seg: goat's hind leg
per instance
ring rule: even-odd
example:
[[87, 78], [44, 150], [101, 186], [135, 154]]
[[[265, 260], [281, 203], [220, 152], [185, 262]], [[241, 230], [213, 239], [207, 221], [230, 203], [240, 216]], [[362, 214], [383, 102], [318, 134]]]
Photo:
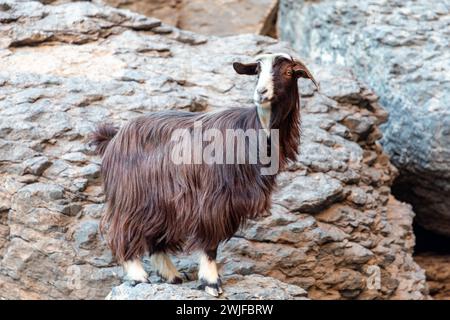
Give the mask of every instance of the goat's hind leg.
[[156, 252], [151, 255], [151, 260], [153, 265], [158, 275], [165, 279], [169, 283], [174, 284], [178, 284], [183, 282], [181, 275], [173, 264], [169, 257], [166, 253], [162, 252]]
[[221, 281], [218, 271], [216, 261], [217, 249], [212, 250], [206, 250], [202, 252], [200, 258], [199, 273], [199, 279], [201, 283], [201, 287], [209, 294], [216, 297], [223, 293]]
[[124, 262], [123, 264], [124, 270], [125, 270], [127, 279], [135, 283], [145, 283], [149, 282], [148, 277], [148, 275], [144, 268], [141, 260], [136, 258], [135, 259], [129, 260]]

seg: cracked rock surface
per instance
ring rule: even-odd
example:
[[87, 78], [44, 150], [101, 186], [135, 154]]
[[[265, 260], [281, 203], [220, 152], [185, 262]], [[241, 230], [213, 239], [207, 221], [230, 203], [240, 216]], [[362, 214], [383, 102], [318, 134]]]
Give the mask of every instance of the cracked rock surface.
[[[103, 210], [104, 197], [99, 176], [101, 159], [91, 155], [85, 139], [96, 123], [107, 120], [119, 125], [143, 113], [165, 109], [201, 111], [252, 105], [254, 78], [235, 75], [231, 65], [233, 61], [250, 61], [252, 56], [264, 51], [283, 51], [293, 53], [288, 45], [263, 36], [244, 35], [221, 38], [202, 36], [161, 24], [155, 19], [89, 2], [75, 2], [45, 5], [36, 1], [16, 1], [0, 0], [0, 191], [0, 298], [67, 299], [89, 299], [106, 297], [123, 299], [171, 297], [174, 287], [157, 283], [128, 288], [126, 284], [120, 286], [122, 273], [98, 232], [98, 222]], [[332, 68], [307, 62], [321, 86], [320, 94], [309, 81], [301, 80], [302, 130], [301, 156], [279, 176], [279, 186], [270, 215], [251, 222], [219, 250], [219, 261], [224, 279], [231, 279], [223, 287], [229, 297], [256, 298], [257, 293], [285, 299], [305, 297], [302, 288], [311, 299], [422, 299], [428, 297], [424, 272], [412, 259], [414, 240], [411, 224], [414, 215], [410, 207], [394, 199], [389, 191], [396, 172], [379, 144], [380, 134], [379, 125], [386, 121], [387, 113], [379, 106], [377, 96], [359, 83], [348, 69], [336, 66]], [[196, 279], [196, 257], [183, 255], [176, 259], [177, 268]], [[181, 297], [204, 297], [202, 292], [192, 292], [193, 283], [189, 282], [175, 291]]]
[[368, 1], [346, 0], [281, 0], [278, 23], [280, 38], [291, 43], [299, 53], [322, 64], [335, 63], [351, 67], [355, 74], [375, 91], [390, 114], [389, 119], [382, 127], [384, 148], [401, 174], [395, 192], [405, 201], [412, 204], [417, 215], [417, 222], [427, 229], [443, 235], [450, 236], [450, 136], [450, 2], [421, 0], [372, 0]]

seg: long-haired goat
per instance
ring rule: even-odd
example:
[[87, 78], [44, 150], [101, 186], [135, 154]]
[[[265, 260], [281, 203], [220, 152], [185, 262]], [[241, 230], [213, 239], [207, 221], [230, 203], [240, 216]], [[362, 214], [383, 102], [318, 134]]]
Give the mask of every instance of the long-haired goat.
[[134, 119], [120, 129], [107, 125], [100, 125], [92, 135], [92, 141], [98, 153], [102, 155], [102, 172], [107, 203], [107, 208], [101, 224], [114, 255], [123, 265], [129, 279], [139, 282], [147, 282], [148, 277], [140, 259], [148, 252], [157, 272], [170, 283], [180, 283], [182, 278], [166, 254], [183, 250], [200, 250], [199, 280], [208, 293], [217, 296], [223, 291], [215, 260], [218, 246], [222, 242], [232, 237], [245, 221], [267, 211], [271, 204], [271, 194], [275, 186], [275, 175], [261, 175], [262, 162], [238, 164], [174, 164], [170, 157], [175, 143], [171, 138], [176, 129], [188, 129], [192, 134], [195, 122], [202, 122], [202, 130], [215, 129], [224, 132], [229, 129], [242, 130], [278, 130], [279, 146], [270, 150], [278, 153], [279, 168], [283, 168], [289, 160], [294, 160], [298, 154], [300, 135], [300, 114], [297, 81], [299, 77], [308, 78], [317, 84], [305, 65], [286, 54], [264, 54], [257, 57], [255, 62], [247, 64], [234, 62], [233, 67], [238, 74], [259, 75], [254, 95], [255, 108], [236, 108], [210, 113], [195, 113], [176, 111], [157, 112]]

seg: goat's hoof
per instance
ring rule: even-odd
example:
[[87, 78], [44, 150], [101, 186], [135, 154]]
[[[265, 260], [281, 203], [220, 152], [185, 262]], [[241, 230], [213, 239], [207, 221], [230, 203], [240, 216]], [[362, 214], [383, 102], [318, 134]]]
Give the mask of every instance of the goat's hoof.
[[219, 278], [216, 283], [209, 283], [203, 280], [201, 280], [201, 284], [202, 283], [199, 288], [200, 289], [202, 289], [207, 293], [215, 297], [217, 297], [224, 292], [221, 286], [221, 282]]
[[188, 282], [191, 281], [192, 281], [192, 280], [188, 273], [184, 271], [182, 271], [183, 280]]
[[134, 280], [129, 280], [131, 281], [127, 281], [127, 282], [131, 287], [135, 287], [139, 282]]
[[170, 281], [168, 282], [171, 284], [179, 284], [183, 283], [183, 279], [181, 277], [177, 276], [176, 276]]
[[217, 288], [210, 286], [205, 286], [205, 289], [204, 287], [205, 292], [215, 297], [218, 297], [220, 294], [218, 288]]

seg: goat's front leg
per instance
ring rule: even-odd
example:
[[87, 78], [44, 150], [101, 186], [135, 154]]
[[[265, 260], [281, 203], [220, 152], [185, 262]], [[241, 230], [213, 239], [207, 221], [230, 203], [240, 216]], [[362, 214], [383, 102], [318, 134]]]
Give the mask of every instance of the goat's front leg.
[[137, 258], [123, 262], [123, 266], [125, 270], [127, 279], [135, 283], [147, 283], [148, 281], [148, 275], [144, 268], [140, 258]]
[[158, 252], [151, 255], [151, 260], [154, 267], [159, 275], [167, 281], [172, 284], [178, 284], [182, 283], [182, 279], [180, 274], [175, 267], [170, 259], [168, 255], [163, 252]]
[[199, 279], [201, 283], [201, 286], [207, 293], [216, 297], [220, 295], [223, 291], [221, 285], [221, 280], [218, 271], [216, 262], [217, 248], [212, 250], [206, 250], [202, 252], [200, 258], [199, 273]]

